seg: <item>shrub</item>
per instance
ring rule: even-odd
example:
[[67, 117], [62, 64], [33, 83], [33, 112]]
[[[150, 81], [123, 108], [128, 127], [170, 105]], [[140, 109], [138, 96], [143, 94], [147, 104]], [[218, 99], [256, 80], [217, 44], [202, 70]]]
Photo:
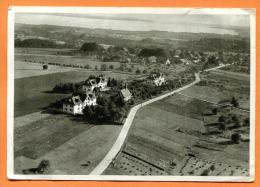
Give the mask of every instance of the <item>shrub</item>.
[[241, 140], [241, 134], [239, 133], [233, 133], [231, 136], [231, 141], [234, 143], [239, 144]]
[[111, 64], [109, 67], [109, 69], [114, 69], [114, 65]]
[[218, 108], [213, 108], [212, 111], [212, 112], [215, 116], [218, 112]]
[[102, 64], [100, 68], [101, 71], [106, 71], [107, 69], [107, 64]]
[[43, 65], [43, 69], [46, 70], [48, 69], [48, 65], [44, 64], [46, 65]]
[[42, 160], [38, 166], [38, 172], [42, 174], [43, 173], [44, 173], [49, 170], [50, 166], [50, 164], [49, 160]]
[[245, 126], [249, 126], [250, 124], [250, 120], [251, 119], [248, 118], [244, 119], [243, 124]]
[[226, 124], [224, 123], [219, 123], [219, 130], [224, 131], [227, 129]]
[[201, 174], [201, 176], [208, 176], [210, 172], [208, 169], [207, 169], [203, 170], [203, 172]]
[[231, 103], [234, 107], [238, 107], [239, 105], [239, 103], [235, 97], [232, 97], [231, 102]]
[[141, 70], [140, 72], [140, 69], [137, 69], [136, 72], [136, 74], [140, 74]]
[[80, 50], [86, 52], [92, 52], [98, 50], [98, 44], [94, 42], [87, 42], [85, 43], [81, 46]]

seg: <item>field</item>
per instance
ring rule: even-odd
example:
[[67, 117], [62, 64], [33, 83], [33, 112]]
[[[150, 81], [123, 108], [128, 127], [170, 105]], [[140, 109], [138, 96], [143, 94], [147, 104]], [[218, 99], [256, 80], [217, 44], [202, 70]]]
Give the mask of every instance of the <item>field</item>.
[[35, 121], [32, 121], [24, 126], [15, 128], [14, 135], [14, 141], [15, 173], [21, 173], [23, 169], [35, 168], [41, 160], [46, 159], [50, 161], [52, 170], [51, 173], [56, 174], [88, 174], [102, 159], [112, 146], [122, 126], [108, 124], [96, 125], [86, 123], [84, 120], [80, 121], [76, 117], [72, 117], [61, 114], [57, 115], [45, 116], [44, 117]]
[[[151, 175], [198, 176], [204, 175], [223, 176], [247, 176], [249, 169], [249, 142], [248, 138], [244, 138], [239, 144], [232, 143], [230, 139], [232, 133], [239, 132], [245, 137], [249, 137], [249, 126], [243, 126], [234, 128], [232, 124], [228, 124], [228, 129], [224, 132], [220, 132], [216, 126], [219, 116], [229, 113], [238, 115], [241, 120], [249, 117], [249, 113], [245, 110], [232, 107], [220, 109], [216, 115], [212, 114], [212, 109], [218, 106], [218, 102], [223, 99], [228, 99], [233, 94], [230, 86], [223, 94], [215, 81], [214, 84], [203, 85], [196, 85], [182, 92], [150, 105], [146, 106], [139, 111], [135, 117], [133, 124], [130, 130], [125, 144], [121, 152], [105, 171], [103, 174], [111, 175], [115, 174], [122, 175]], [[215, 80], [228, 81], [234, 86], [233, 89], [238, 89], [239, 85], [231, 75], [224, 76], [218, 72], [203, 77], [213, 81], [213, 75]], [[240, 92], [235, 96], [249, 97], [246, 92]], [[248, 100], [245, 100], [243, 107], [249, 106]], [[249, 86], [246, 80], [243, 85]], [[238, 82], [242, 79], [236, 78]]]
[[98, 61], [95, 57], [84, 56], [78, 55], [62, 55], [62, 53], [66, 53], [66, 50], [59, 50], [61, 49], [54, 50], [50, 50], [39, 48], [27, 48], [29, 49], [23, 48], [17, 48], [19, 49], [15, 49], [15, 60], [18, 61], [23, 61], [36, 62], [53, 63], [57, 63], [63, 65], [70, 65], [68, 64], [75, 65], [83, 66], [89, 65], [93, 70], [97, 64], [98, 68], [99, 68], [101, 64], [107, 64], [107, 66], [112, 65], [116, 68], [120, 66], [120, 62], [102, 62]]
[[[73, 70], [72, 68], [55, 66], [53, 65], [48, 65], [48, 70], [44, 70], [42, 64], [28, 62], [20, 61], [15, 61], [14, 68], [15, 66], [15, 79], [23, 78], [28, 77], [43, 75], [57, 73], [65, 72]], [[75, 71], [75, 68], [74, 69]]]
[[250, 78], [248, 75], [229, 72], [220, 70], [216, 70], [211, 72], [202, 79], [210, 82], [209, 83], [205, 85], [201, 85], [199, 84], [195, 86], [183, 91], [182, 94], [193, 97], [208, 101], [208, 102], [217, 103], [226, 99], [230, 99], [233, 97], [237, 98], [239, 101], [239, 108], [246, 109], [244, 110], [249, 110], [250, 106], [250, 97], [249, 99], [250, 91]]

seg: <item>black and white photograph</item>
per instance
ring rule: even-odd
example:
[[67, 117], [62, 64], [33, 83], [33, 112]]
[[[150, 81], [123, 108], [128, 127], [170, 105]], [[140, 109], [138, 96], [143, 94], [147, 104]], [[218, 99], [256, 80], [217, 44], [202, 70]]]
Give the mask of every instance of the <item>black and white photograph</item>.
[[32, 180], [104, 180], [157, 181], [212, 181], [249, 182], [254, 180], [255, 158], [255, 9], [196, 8], [80, 7], [10, 7], [8, 18], [8, 143], [7, 153], [8, 161], [7, 171], [9, 179]]

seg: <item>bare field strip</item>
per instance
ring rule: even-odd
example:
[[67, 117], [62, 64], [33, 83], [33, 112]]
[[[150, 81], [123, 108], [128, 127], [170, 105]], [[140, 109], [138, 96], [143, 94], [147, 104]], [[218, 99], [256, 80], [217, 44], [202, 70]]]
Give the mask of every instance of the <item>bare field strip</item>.
[[[21, 170], [36, 167], [42, 159], [48, 159], [51, 163], [51, 168], [56, 168], [51, 173], [58, 174], [88, 174], [101, 160], [106, 154], [116, 139], [118, 134], [123, 126], [107, 124], [101, 125], [96, 125], [88, 124], [84, 121], [80, 122], [77, 120], [65, 115], [54, 115], [32, 123], [28, 125], [15, 129], [15, 169], [16, 173], [21, 173]], [[33, 161], [28, 164], [27, 160]]]

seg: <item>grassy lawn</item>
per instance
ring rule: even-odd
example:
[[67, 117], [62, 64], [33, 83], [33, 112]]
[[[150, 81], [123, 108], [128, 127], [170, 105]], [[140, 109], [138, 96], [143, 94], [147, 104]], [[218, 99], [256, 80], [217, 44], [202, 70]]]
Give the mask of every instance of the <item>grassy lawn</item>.
[[[53, 115], [31, 123], [25, 126], [15, 129], [14, 140], [15, 172], [20, 173], [22, 169], [26, 169], [31, 167], [35, 167], [42, 159], [49, 159], [55, 174], [61, 174], [65, 173], [70, 174], [88, 174], [101, 160], [109, 150], [115, 141], [122, 126], [109, 124], [97, 125], [88, 124], [84, 121], [80, 121], [75, 117], [59, 114], [61, 115]], [[29, 165], [26, 165], [28, 159], [32, 159], [33, 162]], [[89, 163], [87, 166], [84, 164]], [[27, 159], [20, 159], [25, 158]]]

